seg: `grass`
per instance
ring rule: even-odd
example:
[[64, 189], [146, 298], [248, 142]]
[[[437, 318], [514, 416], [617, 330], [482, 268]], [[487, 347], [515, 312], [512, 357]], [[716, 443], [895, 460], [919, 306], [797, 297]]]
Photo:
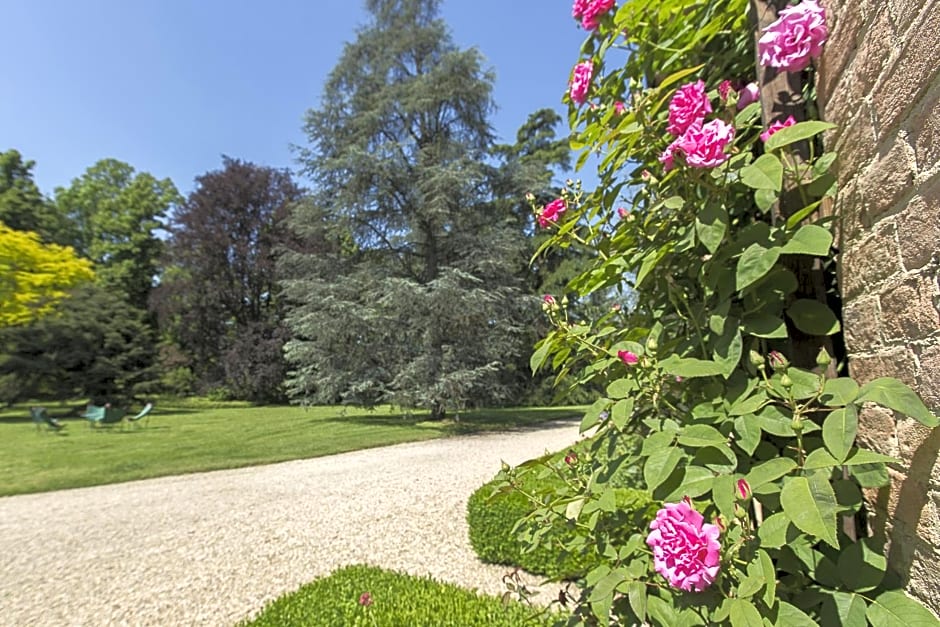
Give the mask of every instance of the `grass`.
[[[255, 619], [243, 623], [243, 627], [349, 627], [398, 626], [421, 627], [504, 627], [549, 626], [562, 619], [560, 614], [527, 606], [515, 601], [505, 603], [498, 597], [482, 595], [425, 577], [418, 577], [362, 565], [354, 565], [337, 570], [329, 576], [314, 581], [269, 603]], [[368, 595], [366, 604], [362, 601], [364, 593]]]
[[68, 426], [56, 434], [44, 428], [38, 433], [30, 419], [27, 405], [0, 410], [0, 496], [82, 487], [155, 477], [255, 465], [320, 456], [411, 441], [420, 441], [454, 435], [533, 427], [548, 421], [579, 416], [578, 408], [537, 408], [482, 410], [461, 414], [460, 420], [428, 421], [426, 415], [397, 413], [386, 407], [371, 411], [337, 407], [253, 406], [242, 403], [214, 403], [200, 399], [175, 400], [158, 400], [148, 425], [91, 429], [85, 420], [77, 417], [75, 406], [47, 405], [50, 415], [63, 421]]

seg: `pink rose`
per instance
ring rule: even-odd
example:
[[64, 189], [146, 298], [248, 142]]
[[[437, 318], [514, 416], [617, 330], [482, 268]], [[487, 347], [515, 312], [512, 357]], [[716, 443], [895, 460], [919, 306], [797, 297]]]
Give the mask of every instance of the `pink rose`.
[[574, 465], [578, 460], [577, 455], [573, 450], [569, 450], [569, 451], [564, 458], [564, 462], [568, 465]]
[[677, 503], [665, 503], [663, 508], [658, 511], [655, 519], [650, 525], [651, 531], [646, 540], [653, 552], [655, 570], [667, 579], [670, 585], [685, 591], [701, 592], [713, 583], [720, 568], [720, 558], [719, 527], [713, 524], [703, 524], [704, 520], [701, 514], [692, 509], [688, 500]]
[[538, 215], [537, 221], [542, 228], [547, 228], [551, 223], [555, 223], [559, 218], [567, 209], [564, 199], [559, 198], [547, 204]]
[[751, 488], [749, 484], [746, 480], [742, 478], [737, 481], [737, 489], [738, 495], [742, 500], [746, 500], [750, 498], [752, 493]]
[[614, 110], [617, 115], [622, 115], [626, 109], [625, 103], [621, 101], [616, 101], [614, 104]]
[[690, 167], [699, 168], [710, 168], [715, 167], [726, 161], [730, 157], [724, 150], [734, 140], [735, 132], [733, 126], [717, 119], [701, 126], [697, 124], [690, 126], [676, 144], [675, 148], [684, 152], [686, 162]]
[[659, 161], [664, 164], [664, 170], [667, 172], [675, 167], [674, 156], [675, 151], [681, 140], [681, 138], [673, 141], [664, 151], [659, 157]]
[[670, 102], [669, 107], [667, 132], [675, 136], [680, 136], [691, 126], [696, 123], [702, 123], [706, 114], [712, 112], [711, 104], [706, 94], [704, 82], [700, 80], [696, 82], [684, 85], [677, 90]]
[[637, 355], [630, 351], [624, 351], [622, 350], [617, 353], [618, 356], [625, 365], [629, 366], [637, 364], [639, 360]]
[[718, 90], [720, 99], [723, 103], [727, 101], [732, 88], [730, 81], [726, 79], [722, 81], [719, 85]]
[[373, 605], [373, 598], [369, 592], [363, 592], [360, 596], [358, 603], [362, 606], [367, 607]]
[[764, 29], [758, 43], [758, 52], [760, 65], [774, 67], [789, 72], [801, 71], [809, 65], [811, 60], [819, 57], [828, 34], [825, 11], [815, 0], [803, 0], [800, 4], [780, 10], [776, 21]]
[[751, 82], [738, 92], [738, 101], [737, 106], [738, 110], [742, 110], [751, 103], [758, 101], [760, 95], [760, 91], [757, 83]]
[[618, 217], [622, 219], [626, 219], [629, 214], [629, 211], [625, 208], [620, 206], [617, 210]]
[[771, 123], [766, 131], [760, 134], [760, 139], [765, 143], [773, 134], [782, 129], [793, 125], [797, 122], [791, 114], [785, 121], [781, 122], [778, 120]]
[[599, 25], [601, 17], [613, 8], [616, 0], [574, 0], [572, 11], [572, 17], [582, 19], [582, 25], [586, 30], [595, 30]]
[[572, 101], [579, 105], [583, 104], [586, 100], [593, 75], [593, 63], [590, 61], [585, 61], [575, 65], [570, 83], [570, 89], [569, 93]]

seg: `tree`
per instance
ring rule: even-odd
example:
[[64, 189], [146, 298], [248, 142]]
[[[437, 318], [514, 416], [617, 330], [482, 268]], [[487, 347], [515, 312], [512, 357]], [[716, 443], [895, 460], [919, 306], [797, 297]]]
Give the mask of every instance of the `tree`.
[[69, 289], [94, 277], [91, 263], [77, 257], [72, 249], [51, 244], [43, 246], [37, 233], [14, 230], [0, 222], [0, 328], [23, 324], [52, 311], [58, 301], [65, 297]]
[[224, 157], [222, 170], [207, 173], [197, 178], [197, 187], [175, 213], [168, 243], [167, 265], [171, 266], [155, 296], [163, 326], [189, 357], [193, 372], [203, 387], [227, 386], [238, 397], [253, 400], [269, 400], [279, 396], [285, 370], [281, 349], [285, 338], [275, 276], [276, 249], [283, 241], [282, 222], [290, 205], [301, 198], [303, 191], [292, 181], [288, 172]]
[[307, 112], [305, 130], [311, 146], [299, 152], [305, 171], [316, 184], [314, 200], [299, 206], [290, 219], [297, 233], [322, 227], [323, 240], [339, 243], [323, 253], [294, 253], [285, 259], [286, 292], [294, 306], [287, 319], [294, 336], [287, 344], [287, 358], [295, 369], [288, 382], [290, 394], [324, 402], [339, 401], [367, 405], [383, 402], [430, 409], [434, 418], [442, 418], [447, 408], [504, 400], [513, 392], [502, 371], [522, 349], [524, 314], [533, 304], [518, 288], [518, 273], [524, 261], [524, 243], [510, 213], [493, 199], [491, 131], [486, 118], [492, 109], [492, 79], [476, 50], [457, 50], [438, 14], [439, 0], [367, 0], [371, 21], [346, 48], [327, 81], [321, 108]]
[[169, 179], [158, 180], [149, 173], [136, 173], [132, 166], [114, 159], [104, 159], [89, 168], [81, 177], [74, 179], [69, 187], [56, 189], [56, 204], [73, 226], [72, 243], [78, 252], [94, 261], [99, 284], [121, 293], [129, 304], [141, 310], [147, 310], [149, 296], [158, 270], [157, 262], [162, 251], [162, 243], [156, 232], [162, 228], [161, 220], [180, 199], [176, 188]]
[[8, 403], [30, 398], [68, 399], [82, 396], [99, 400], [120, 400], [154, 391], [153, 344], [152, 332], [141, 311], [127, 306], [120, 296], [94, 284], [88, 284], [77, 288], [57, 305], [49, 314], [21, 325], [0, 328], [0, 346], [5, 347], [0, 357], [0, 399]]
[[0, 221], [10, 228], [20, 231], [37, 232], [45, 243], [69, 244], [66, 223], [63, 215], [57, 211], [56, 207], [43, 196], [33, 179], [32, 169], [35, 165], [34, 161], [24, 160], [21, 154], [14, 148], [0, 154]]

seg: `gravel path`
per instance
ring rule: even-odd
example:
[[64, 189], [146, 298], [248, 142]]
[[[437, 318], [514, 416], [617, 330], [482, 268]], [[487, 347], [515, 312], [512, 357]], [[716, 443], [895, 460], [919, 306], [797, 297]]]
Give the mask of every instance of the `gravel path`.
[[507, 568], [479, 564], [466, 539], [465, 504], [469, 494], [497, 472], [502, 459], [514, 465], [549, 450], [561, 449], [577, 439], [577, 423], [561, 423], [539, 430], [441, 439], [264, 466], [171, 477], [40, 494], [0, 498], [0, 625], [230, 625], [255, 613], [268, 601], [344, 564], [367, 563], [436, 578], [494, 594], [505, 591], [501, 579]]

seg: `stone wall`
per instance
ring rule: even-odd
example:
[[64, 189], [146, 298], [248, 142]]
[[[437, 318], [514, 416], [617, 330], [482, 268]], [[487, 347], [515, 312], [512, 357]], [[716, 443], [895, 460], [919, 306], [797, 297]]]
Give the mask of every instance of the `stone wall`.
[[[940, 290], [938, 275], [940, 261], [940, 0], [821, 0], [829, 15], [830, 39], [819, 65], [817, 88], [823, 118], [839, 126], [826, 137], [827, 146], [840, 152], [839, 189], [835, 210], [839, 217], [840, 283], [844, 306], [844, 328], [851, 375], [864, 382], [880, 376], [894, 376], [914, 387], [935, 414], [940, 414]], [[874, 512], [871, 522], [876, 537], [888, 543], [890, 568], [899, 574], [910, 592], [940, 615], [940, 428], [932, 432], [913, 421], [873, 407], [865, 411], [859, 437], [868, 446], [903, 460], [890, 468], [891, 487], [867, 495]]]

